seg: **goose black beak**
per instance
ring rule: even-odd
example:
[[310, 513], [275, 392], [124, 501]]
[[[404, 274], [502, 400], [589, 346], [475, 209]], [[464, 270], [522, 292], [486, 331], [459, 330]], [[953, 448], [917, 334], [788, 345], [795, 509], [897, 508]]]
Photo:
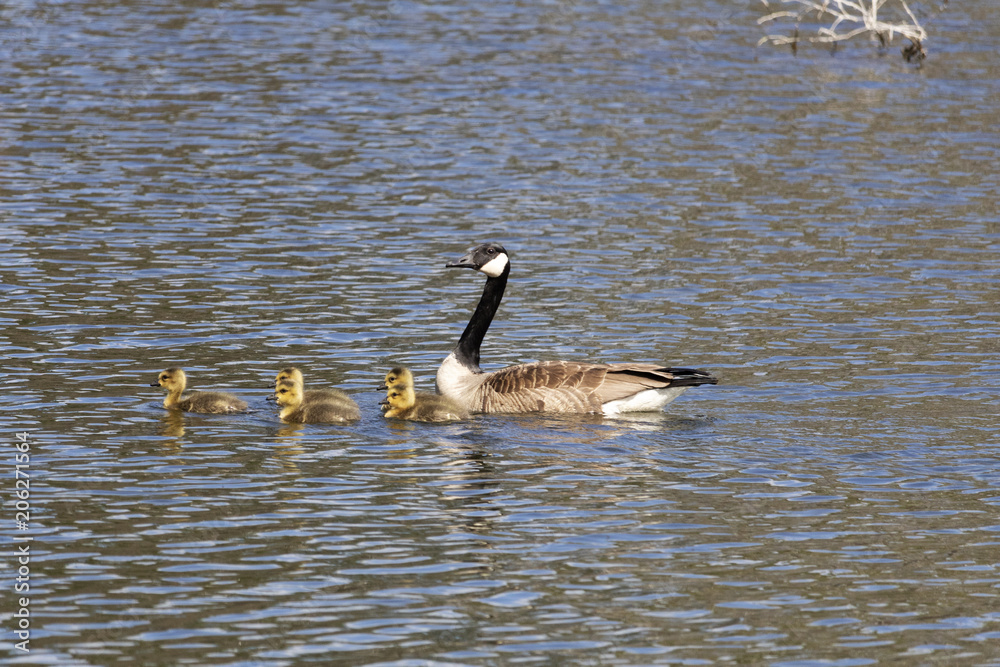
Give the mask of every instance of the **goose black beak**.
[[473, 260], [473, 255], [470, 253], [465, 255], [455, 262], [448, 262], [445, 266], [448, 268], [467, 268], [476, 269], [477, 266]]
[[265, 401], [270, 402], [276, 401], [276, 397], [272, 394], [265, 397]]
[[160, 386], [159, 383], [160, 382], [155, 382], [148, 385], [151, 387], [156, 387]]
[[384, 399], [378, 403], [381, 406], [387, 406], [390, 404], [389, 403], [388, 399]]
[[384, 382], [378, 386], [376, 390], [383, 391], [389, 390], [388, 389], [388, 387]]

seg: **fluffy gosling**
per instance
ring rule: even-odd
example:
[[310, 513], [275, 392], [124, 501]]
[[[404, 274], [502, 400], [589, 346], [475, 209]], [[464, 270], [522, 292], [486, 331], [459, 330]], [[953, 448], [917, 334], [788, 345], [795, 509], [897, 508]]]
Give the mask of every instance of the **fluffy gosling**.
[[215, 414], [241, 412], [247, 410], [247, 403], [229, 392], [192, 392], [186, 396], [182, 396], [187, 382], [185, 372], [179, 368], [169, 368], [159, 373], [157, 381], [149, 385], [154, 387], [158, 386], [164, 388], [168, 392], [163, 404], [165, 409], [178, 410], [199, 413], [211, 413]]
[[388, 389], [386, 398], [381, 404], [386, 406], [384, 417], [412, 421], [441, 422], [469, 419], [469, 414], [458, 406], [452, 401], [442, 396], [426, 393], [417, 394], [409, 384], [402, 384], [398, 383]]
[[405, 367], [399, 366], [393, 368], [386, 374], [382, 384], [377, 387], [378, 390], [388, 390], [399, 385], [405, 385], [414, 386], [414, 378], [410, 370]]
[[[405, 367], [399, 366], [393, 368], [387, 372], [382, 384], [377, 387], [378, 390], [386, 390], [387, 392], [393, 388], [409, 386], [414, 388], [414, 377], [409, 369]], [[424, 400], [434, 400], [438, 395], [431, 392], [420, 392], [414, 390], [417, 402]], [[388, 403], [384, 401], [379, 404], [384, 413], [388, 408]]]
[[297, 367], [287, 367], [278, 373], [275, 380], [275, 389], [277, 390], [280, 384], [286, 381], [290, 381], [298, 385], [303, 389], [305, 402], [313, 402], [321, 400], [327, 402], [341, 402], [349, 404], [355, 404], [348, 394], [338, 389], [305, 389], [303, 375]]
[[329, 423], [342, 424], [360, 418], [360, 411], [356, 403], [345, 395], [346, 401], [331, 402], [322, 400], [308, 400], [301, 385], [292, 381], [284, 380], [277, 386], [274, 394], [275, 400], [281, 409], [279, 416], [283, 421], [293, 423]]

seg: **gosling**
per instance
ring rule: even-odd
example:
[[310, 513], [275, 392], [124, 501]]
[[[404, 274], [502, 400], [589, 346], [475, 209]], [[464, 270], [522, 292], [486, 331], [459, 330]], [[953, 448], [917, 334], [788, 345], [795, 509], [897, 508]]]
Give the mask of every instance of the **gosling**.
[[213, 414], [243, 412], [247, 410], [248, 404], [231, 393], [223, 392], [192, 392], [186, 396], [182, 396], [187, 382], [185, 372], [179, 368], [169, 368], [159, 374], [157, 381], [149, 385], [154, 387], [158, 386], [164, 388], [168, 392], [163, 404], [166, 409], [198, 413], [209, 413]]
[[304, 402], [315, 402], [320, 401], [336, 403], [344, 403], [350, 405], [356, 405], [353, 400], [344, 392], [338, 389], [304, 389], [304, 380], [303, 375], [297, 367], [288, 367], [278, 373], [275, 380], [275, 389], [277, 390], [280, 384], [286, 381], [290, 381], [296, 384], [304, 390]]
[[[408, 385], [414, 387], [414, 377], [409, 369], [401, 366], [397, 366], [388, 371], [382, 383], [376, 389], [388, 391], [395, 387], [400, 387]], [[424, 392], [415, 392], [418, 401], [422, 400], [422, 397], [427, 396], [434, 397], [436, 394]], [[387, 401], [382, 401], [379, 405], [383, 413], [389, 409], [389, 405]]]
[[469, 414], [448, 398], [428, 393], [417, 394], [413, 389], [412, 385], [397, 383], [388, 389], [386, 399], [379, 405], [385, 405], [384, 417], [412, 421], [435, 422], [443, 422], [469, 419]]
[[413, 386], [414, 382], [414, 378], [410, 370], [405, 367], [399, 366], [391, 369], [386, 375], [382, 384], [377, 387], [378, 390], [388, 390], [399, 385], [408, 385]]
[[275, 400], [281, 409], [279, 416], [283, 421], [293, 423], [328, 423], [343, 424], [360, 418], [360, 411], [356, 403], [345, 395], [346, 401], [330, 402], [321, 400], [310, 400], [306, 398], [301, 384], [286, 380], [278, 385], [274, 393]]

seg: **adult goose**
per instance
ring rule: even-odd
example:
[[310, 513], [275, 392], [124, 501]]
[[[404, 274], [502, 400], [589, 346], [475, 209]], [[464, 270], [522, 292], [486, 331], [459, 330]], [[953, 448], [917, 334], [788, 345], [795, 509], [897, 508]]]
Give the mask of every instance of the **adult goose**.
[[487, 278], [481, 298], [455, 349], [446, 357], [436, 373], [437, 391], [471, 413], [516, 413], [539, 412], [568, 413], [597, 413], [609, 416], [624, 412], [656, 411], [669, 403], [691, 386], [717, 383], [717, 379], [706, 371], [686, 368], [668, 368], [653, 364], [629, 363], [605, 364], [568, 361], [546, 361], [516, 365], [486, 373], [479, 367], [481, 343], [499, 307], [510, 274], [510, 259], [502, 244], [486, 243], [474, 248], [459, 260], [447, 263], [445, 267], [470, 268], [485, 274]]

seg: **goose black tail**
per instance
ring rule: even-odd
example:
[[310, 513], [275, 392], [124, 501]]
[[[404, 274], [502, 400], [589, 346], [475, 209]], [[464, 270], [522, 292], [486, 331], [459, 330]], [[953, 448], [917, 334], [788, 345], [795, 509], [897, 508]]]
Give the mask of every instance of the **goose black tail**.
[[669, 385], [673, 387], [696, 386], [706, 384], [718, 384], [718, 379], [709, 372], [702, 370], [686, 368], [664, 368], [663, 371], [671, 374], [674, 378]]

